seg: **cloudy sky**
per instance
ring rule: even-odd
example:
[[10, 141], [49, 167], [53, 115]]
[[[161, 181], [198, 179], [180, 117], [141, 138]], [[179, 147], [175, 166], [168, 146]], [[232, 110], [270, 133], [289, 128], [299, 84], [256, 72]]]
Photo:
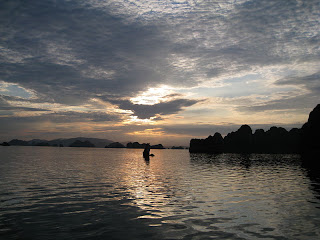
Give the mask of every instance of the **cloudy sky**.
[[135, 141], [181, 145], [187, 145], [191, 137], [205, 137], [218, 131], [224, 134], [248, 123], [253, 129], [262, 128], [267, 129], [271, 126], [300, 127], [308, 119], [308, 114], [320, 101], [320, 23], [320, 5], [318, 0], [161, 0], [2, 0], [0, 4], [0, 140], [41, 138], [50, 140], [55, 138], [80, 136], [106, 138], [116, 141]]

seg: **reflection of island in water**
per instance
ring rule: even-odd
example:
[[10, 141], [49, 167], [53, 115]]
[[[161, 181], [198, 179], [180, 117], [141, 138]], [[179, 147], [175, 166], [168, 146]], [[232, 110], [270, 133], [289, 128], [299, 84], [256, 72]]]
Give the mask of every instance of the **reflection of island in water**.
[[[287, 197], [294, 202], [306, 201], [319, 207], [320, 193], [320, 169], [315, 167], [314, 164], [309, 164], [319, 159], [314, 157], [296, 154], [258, 154], [254, 153], [244, 154], [233, 153], [211, 154], [197, 154], [194, 153], [190, 154], [190, 164], [200, 171], [204, 168], [210, 169], [210, 173], [215, 172], [224, 176], [231, 175], [235, 180], [235, 182], [243, 182], [247, 190], [253, 183], [258, 181], [263, 189], [262, 193], [268, 197], [272, 196], [276, 198], [278, 194], [283, 197]], [[237, 190], [242, 194], [240, 187], [237, 186], [232, 189], [236, 189], [232, 196], [237, 196]], [[296, 193], [296, 198], [293, 198], [292, 191]], [[254, 185], [253, 188], [259, 188], [259, 186]], [[274, 189], [280, 192], [275, 194]], [[292, 203], [287, 202], [288, 206]], [[268, 190], [265, 186], [269, 186]], [[278, 190], [275, 186], [279, 186]]]
[[318, 165], [317, 160], [319, 159], [319, 155], [311, 154], [306, 154], [301, 156], [302, 160], [302, 166], [305, 170], [309, 179], [310, 179], [310, 186], [311, 190], [313, 190], [315, 194], [314, 194], [317, 199], [320, 199], [320, 169]]
[[247, 125], [243, 125], [235, 132], [228, 133], [223, 139], [220, 133], [215, 133], [214, 136], [210, 136], [205, 139], [191, 139], [189, 149], [190, 153], [249, 153], [302, 153], [304, 154], [311, 153], [320, 154], [320, 104], [318, 104], [309, 115], [308, 122], [303, 125], [301, 129], [294, 128], [289, 131], [281, 127], [272, 127], [266, 132], [262, 129], [257, 129], [253, 135], [251, 127]]

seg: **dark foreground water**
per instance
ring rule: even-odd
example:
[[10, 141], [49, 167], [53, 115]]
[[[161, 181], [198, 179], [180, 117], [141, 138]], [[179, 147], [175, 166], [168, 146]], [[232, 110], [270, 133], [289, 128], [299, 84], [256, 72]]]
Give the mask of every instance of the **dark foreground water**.
[[319, 176], [310, 169], [302, 167], [299, 155], [250, 155], [226, 154], [221, 155], [189, 154], [187, 150], [151, 150], [156, 155], [147, 162], [142, 158], [142, 150], [124, 149], [58, 148], [48, 147], [13, 147], [0, 147], [0, 239], [160, 239], [316, 239], [320, 239], [320, 209]]

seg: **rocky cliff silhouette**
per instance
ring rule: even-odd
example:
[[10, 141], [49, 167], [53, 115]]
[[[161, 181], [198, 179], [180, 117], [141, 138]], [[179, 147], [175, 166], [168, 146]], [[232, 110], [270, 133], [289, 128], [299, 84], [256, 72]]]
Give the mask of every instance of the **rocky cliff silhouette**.
[[13, 146], [29, 146], [29, 143], [27, 141], [16, 139], [12, 139], [14, 140], [9, 141], [9, 144]]
[[267, 132], [262, 129], [257, 129], [253, 134], [251, 127], [247, 125], [243, 125], [235, 132], [228, 133], [223, 139], [220, 133], [215, 133], [214, 136], [210, 136], [205, 139], [191, 139], [189, 151], [191, 153], [224, 153], [222, 152], [231, 153], [296, 153], [309, 154], [320, 153], [320, 104], [318, 104], [309, 115], [308, 122], [303, 125], [301, 129], [294, 128], [289, 131], [281, 127], [271, 127]]
[[114, 143], [110, 143], [110, 144], [105, 146], [105, 148], [126, 148], [124, 145], [118, 142], [112, 142]]
[[[126, 147], [128, 148], [132, 148], [145, 149], [146, 145], [148, 145], [148, 143], [144, 143], [140, 144], [139, 142], [131, 142], [127, 143]], [[156, 145], [152, 145], [151, 144], [150, 149], [164, 149], [163, 145], [161, 144], [157, 144]]]
[[208, 138], [204, 139], [193, 139], [190, 141], [190, 145], [189, 152], [198, 153], [202, 152], [215, 153], [220, 153], [224, 152], [224, 140], [220, 133], [217, 132], [213, 135], [215, 136], [209, 136]]
[[308, 122], [307, 122], [302, 126], [301, 131], [301, 151], [302, 153], [306, 153], [313, 152], [320, 153], [320, 104], [318, 104], [309, 115]]

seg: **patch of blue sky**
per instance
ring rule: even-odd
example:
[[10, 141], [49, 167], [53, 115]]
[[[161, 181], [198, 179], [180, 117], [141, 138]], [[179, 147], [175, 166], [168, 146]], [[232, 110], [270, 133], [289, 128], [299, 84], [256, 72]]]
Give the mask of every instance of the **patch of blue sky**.
[[27, 99], [31, 98], [33, 96], [32, 93], [23, 88], [16, 84], [5, 83], [3, 82], [1, 83], [0, 81], [0, 94], [3, 95], [8, 96], [19, 97]]

